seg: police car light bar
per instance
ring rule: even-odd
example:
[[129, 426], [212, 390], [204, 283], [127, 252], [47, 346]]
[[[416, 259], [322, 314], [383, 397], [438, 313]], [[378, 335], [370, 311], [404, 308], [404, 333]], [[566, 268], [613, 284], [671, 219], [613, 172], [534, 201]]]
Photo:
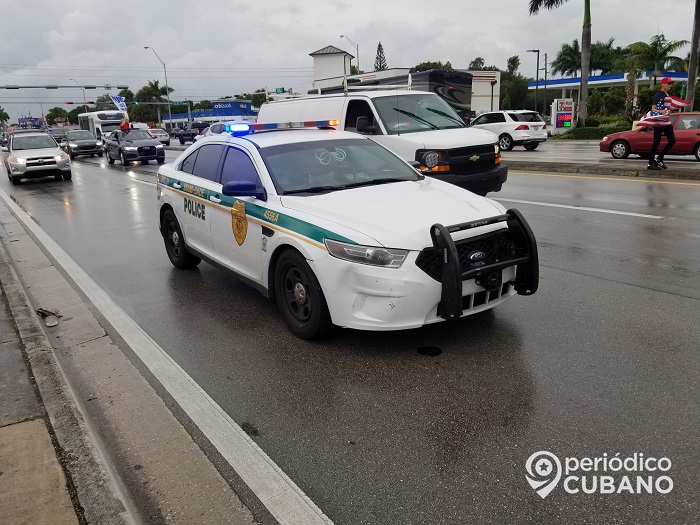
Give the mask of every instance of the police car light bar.
[[263, 123], [257, 124], [239, 123], [227, 125], [225, 130], [235, 136], [239, 136], [248, 134], [256, 131], [282, 129], [308, 128], [312, 127], [317, 128], [339, 126], [339, 120], [325, 120], [321, 121], [290, 122], [284, 123]]

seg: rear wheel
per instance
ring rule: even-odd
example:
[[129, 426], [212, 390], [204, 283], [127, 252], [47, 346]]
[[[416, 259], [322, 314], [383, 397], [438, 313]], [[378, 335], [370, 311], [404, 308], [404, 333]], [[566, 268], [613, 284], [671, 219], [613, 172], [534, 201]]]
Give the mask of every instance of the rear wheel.
[[536, 150], [539, 144], [540, 143], [526, 143], [528, 144], [524, 144], [524, 148], [529, 151]]
[[513, 142], [512, 137], [509, 135], [505, 134], [500, 136], [499, 141], [499, 145], [501, 149], [501, 150], [508, 151], [512, 150], [514, 145]]
[[696, 145], [693, 151], [696, 160], [700, 161], [700, 143]]
[[331, 327], [331, 319], [325, 298], [319, 283], [312, 270], [302, 255], [298, 252], [290, 250], [283, 253], [276, 264], [275, 273], [275, 293], [278, 306], [290, 330], [299, 337], [305, 339], [313, 339], [325, 333]]
[[182, 232], [173, 210], [166, 211], [163, 219], [162, 232], [164, 239], [167, 254], [171, 262], [176, 268], [183, 269], [193, 268], [201, 262], [200, 258], [193, 255], [187, 250]]
[[624, 159], [628, 157], [630, 152], [630, 147], [625, 141], [619, 140], [612, 143], [610, 147], [610, 152], [613, 158], [618, 159]]

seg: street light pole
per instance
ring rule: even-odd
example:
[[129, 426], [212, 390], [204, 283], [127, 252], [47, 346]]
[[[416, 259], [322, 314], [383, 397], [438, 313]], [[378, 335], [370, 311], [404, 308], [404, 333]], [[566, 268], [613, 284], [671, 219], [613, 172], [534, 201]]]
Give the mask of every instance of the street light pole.
[[547, 113], [547, 104], [546, 106], [547, 98], [547, 81], [548, 75], [547, 54], [545, 51], [544, 56], [544, 101], [543, 112], [545, 116]]
[[360, 72], [359, 51], [359, 45], [354, 43], [350, 38], [345, 35], [340, 35], [341, 38], [344, 38], [348, 40], [356, 49], [356, 53], [357, 57], [356, 58], [358, 74]]
[[86, 100], [85, 91], [83, 87], [77, 82], [77, 80], [71, 78], [71, 79], [68, 80], [75, 82], [78, 87], [81, 87], [83, 94], [85, 110], [86, 114], [88, 111], [88, 109]]
[[528, 52], [532, 52], [537, 54], [537, 62], [536, 77], [535, 82], [536, 80], [535, 95], [535, 109], [537, 112], [538, 102], [538, 95], [539, 73], [540, 69], [539, 64], [540, 49], [530, 49], [526, 51]]
[[169, 94], [169, 89], [167, 77], [167, 72], [166, 65], [160, 58], [156, 51], [152, 47], [148, 46], [144, 46], [144, 49], [151, 49], [157, 58], [161, 63], [163, 65], [165, 77], [166, 97], [168, 101], [168, 107], [169, 123], [172, 130], [172, 126], [173, 127], [171, 110]]
[[42, 113], [42, 120], [44, 123], [44, 127], [46, 126], [46, 122], [44, 114], [43, 105], [37, 98], [32, 96], [31, 98], [33, 98], [40, 105]]

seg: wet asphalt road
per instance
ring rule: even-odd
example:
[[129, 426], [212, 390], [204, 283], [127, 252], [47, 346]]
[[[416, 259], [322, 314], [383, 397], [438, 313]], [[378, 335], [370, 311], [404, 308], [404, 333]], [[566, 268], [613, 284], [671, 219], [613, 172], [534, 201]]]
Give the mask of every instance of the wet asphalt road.
[[[189, 273], [171, 267], [158, 232], [154, 180], [156, 165], [127, 168], [107, 165], [103, 158], [75, 161], [73, 182], [34, 181], [13, 188], [3, 173], [0, 188], [13, 196], [88, 274], [240, 425], [253, 430], [253, 439], [336, 524], [576, 523], [697, 523], [700, 497], [700, 388], [700, 187], [699, 183], [513, 174], [497, 199], [524, 212], [538, 239], [541, 268], [540, 290], [532, 297], [515, 297], [488, 314], [399, 333], [367, 333], [338, 329], [318, 344], [291, 337], [274, 306], [253, 290], [204, 263]], [[543, 501], [524, 478], [527, 457], [542, 449], [563, 457], [630, 456], [635, 453], [672, 459], [673, 490], [668, 494], [567, 494], [560, 485]], [[438, 349], [439, 355], [426, 355], [425, 348]]]

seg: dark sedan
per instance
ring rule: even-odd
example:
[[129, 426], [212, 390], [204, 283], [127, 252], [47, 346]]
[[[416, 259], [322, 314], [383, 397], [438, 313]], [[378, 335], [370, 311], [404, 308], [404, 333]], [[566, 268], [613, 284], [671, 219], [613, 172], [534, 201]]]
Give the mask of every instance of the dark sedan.
[[90, 131], [84, 130], [76, 130], [74, 131], [69, 131], [61, 143], [62, 149], [68, 153], [71, 159], [73, 159], [78, 156], [90, 156], [94, 155], [99, 156], [103, 156], [103, 147], [102, 142], [97, 139]]
[[109, 164], [113, 164], [118, 158], [123, 165], [136, 161], [146, 163], [150, 160], [156, 160], [159, 165], [165, 163], [165, 155], [164, 146], [157, 140], [153, 138], [146, 130], [138, 129], [132, 129], [127, 131], [115, 131], [110, 138], [105, 141], [105, 150]]

